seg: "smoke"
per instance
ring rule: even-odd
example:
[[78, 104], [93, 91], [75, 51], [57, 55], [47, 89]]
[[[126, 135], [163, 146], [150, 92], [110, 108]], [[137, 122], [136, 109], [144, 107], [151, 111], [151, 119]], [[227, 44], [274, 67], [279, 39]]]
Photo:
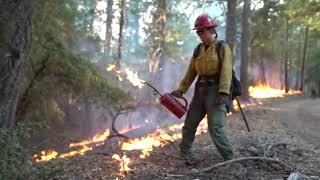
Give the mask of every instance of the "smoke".
[[[124, 77], [124, 81], [118, 82], [125, 86], [130, 88], [121, 88], [124, 90], [128, 91], [134, 98], [137, 104], [137, 108], [128, 113], [119, 115], [116, 120], [115, 127], [118, 131], [125, 129], [131, 129], [135, 127], [139, 127], [129, 134], [132, 137], [140, 136], [153, 131], [155, 129], [178, 123], [182, 123], [184, 118], [179, 119], [170, 112], [163, 106], [159, 102], [160, 95], [152, 95], [153, 89], [146, 85], [141, 89], [133, 87]], [[169, 93], [178, 88], [179, 84], [183, 77], [187, 69], [189, 63], [184, 61], [182, 59], [177, 61], [165, 60], [163, 65], [159, 72], [155, 75], [159, 76], [154, 80], [152, 85], [162, 94]], [[94, 114], [93, 120], [89, 120], [93, 123], [91, 132], [100, 132], [104, 129], [107, 128], [111, 129], [111, 124], [114, 117], [112, 117], [108, 109], [96, 108]], [[194, 89], [194, 84], [192, 84], [185, 96], [190, 102]], [[148, 73], [143, 74], [139, 73], [139, 78], [144, 79], [142, 75], [147, 75]], [[124, 64], [121, 68], [126, 68]], [[153, 98], [149, 99], [151, 95]]]

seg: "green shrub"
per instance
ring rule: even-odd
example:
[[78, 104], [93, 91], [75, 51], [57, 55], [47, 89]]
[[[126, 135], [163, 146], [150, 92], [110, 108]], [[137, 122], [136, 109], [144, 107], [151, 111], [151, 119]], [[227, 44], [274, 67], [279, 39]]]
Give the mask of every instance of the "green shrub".
[[25, 179], [25, 178], [31, 171], [31, 166], [22, 150], [22, 148], [19, 142], [19, 138], [18, 135], [20, 134], [21, 130], [13, 129], [7, 130], [9, 129], [0, 129], [0, 148], [1, 146], [0, 153], [0, 179]]

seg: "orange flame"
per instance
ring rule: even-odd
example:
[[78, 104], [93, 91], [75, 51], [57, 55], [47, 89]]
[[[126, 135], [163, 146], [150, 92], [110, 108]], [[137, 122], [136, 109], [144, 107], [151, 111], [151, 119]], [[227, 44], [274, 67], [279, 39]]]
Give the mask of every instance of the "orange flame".
[[108, 67], [105, 69], [108, 71], [113, 71], [111, 70], [115, 69], [116, 65], [114, 64], [108, 64]]
[[[36, 162], [44, 162], [49, 161], [56, 158], [65, 158], [77, 155], [82, 155], [88, 151], [94, 150], [92, 149], [94, 148], [89, 146], [95, 146], [95, 147], [103, 145], [110, 135], [110, 133], [109, 129], [105, 129], [104, 133], [100, 133], [91, 138], [82, 141], [77, 143], [70, 143], [68, 148], [72, 148], [76, 147], [80, 149], [78, 150], [73, 150], [59, 155], [59, 153], [53, 150], [47, 150], [43, 151], [42, 150], [40, 154], [35, 154], [32, 159]], [[120, 133], [125, 133], [140, 127], [142, 126], [134, 126], [133, 128], [121, 130]]]
[[301, 92], [301, 91], [290, 90], [289, 93], [286, 94], [284, 89], [277, 89], [272, 87], [268, 85], [261, 85], [261, 84], [259, 85], [254, 87], [252, 86], [249, 87], [249, 92], [251, 97], [256, 98], [268, 98], [283, 97], [287, 95], [298, 94], [302, 93]]
[[73, 151], [59, 155], [59, 158], [64, 158], [73, 156], [78, 155], [83, 155], [85, 152], [90, 151], [94, 148], [90, 147], [84, 145], [80, 150]]
[[118, 73], [117, 76], [119, 81], [123, 81], [123, 79]]
[[144, 81], [140, 79], [139, 78], [137, 72], [134, 72], [128, 69], [126, 69], [125, 72], [127, 74], [127, 78], [133, 85], [134, 86], [138, 86], [140, 90], [144, 85], [143, 83]]
[[140, 150], [141, 152], [140, 158], [145, 158], [149, 156], [150, 155], [149, 152], [153, 151], [153, 148], [156, 147], [161, 147], [165, 145], [166, 143], [164, 142], [171, 142], [179, 138], [181, 138], [181, 134], [174, 134], [171, 136], [162, 130], [158, 130], [144, 137], [138, 138], [133, 139], [128, 142], [123, 142], [120, 149], [129, 151], [134, 150]]
[[[124, 72], [126, 75], [126, 79], [129, 80], [130, 84], [131, 82], [133, 86], [137, 86], [140, 89], [145, 85], [142, 83], [146, 81], [142, 80], [138, 77], [138, 73], [131, 70], [127, 68], [126, 68]], [[117, 76], [119, 80], [119, 81], [123, 81], [122, 75], [120, 75], [124, 73], [123, 72], [119, 70], [115, 71], [116, 74], [117, 72]], [[111, 71], [115, 70], [116, 65], [114, 64], [109, 64], [107, 68], [106, 67], [107, 71]]]
[[34, 158], [35, 162], [41, 162], [48, 161], [57, 157], [58, 154], [59, 153], [53, 150], [48, 150], [46, 151], [42, 151], [40, 152], [42, 153], [33, 155], [33, 160]]
[[94, 143], [101, 142], [106, 140], [110, 134], [110, 133], [109, 129], [106, 129], [102, 134], [98, 134], [96, 135], [92, 138], [82, 141], [78, 143], [72, 143], [68, 146], [70, 147], [83, 146]]
[[114, 159], [120, 162], [120, 167], [119, 174], [120, 176], [124, 176], [125, 173], [130, 171], [131, 170], [129, 166], [130, 160], [130, 158], [129, 158], [125, 155], [122, 156], [122, 158], [117, 154], [115, 154], [111, 157]]
[[[123, 142], [120, 149], [128, 151], [135, 150], [139, 150], [141, 151], [140, 158], [145, 158], [149, 156], [150, 156], [150, 152], [156, 147], [162, 147], [168, 144], [168, 143], [173, 142], [177, 140], [182, 138], [181, 129], [182, 128], [183, 124], [178, 124], [168, 127], [169, 131], [168, 133], [164, 130], [159, 129], [152, 133], [140, 138], [136, 138], [127, 142]], [[201, 134], [207, 132], [207, 125], [206, 121], [202, 121], [200, 124], [197, 132], [196, 135]]]

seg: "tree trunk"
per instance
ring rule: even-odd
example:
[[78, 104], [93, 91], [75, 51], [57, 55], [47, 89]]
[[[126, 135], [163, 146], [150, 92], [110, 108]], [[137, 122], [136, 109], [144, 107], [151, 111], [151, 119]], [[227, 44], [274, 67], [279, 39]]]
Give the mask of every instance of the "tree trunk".
[[295, 81], [294, 89], [297, 90], [299, 89], [300, 75], [299, 71], [297, 70], [295, 73], [295, 78], [296, 76]]
[[309, 29], [310, 28], [306, 27], [305, 34], [304, 46], [303, 53], [302, 61], [301, 72], [301, 77], [300, 82], [301, 80], [300, 87], [300, 91], [303, 91], [304, 81], [304, 70], [306, 58], [307, 47], [308, 43], [308, 33]]
[[[285, 59], [286, 47], [285, 43], [286, 45], [285, 39], [281, 38], [280, 41], [281, 45], [280, 60], [280, 72], [279, 76], [280, 84], [280, 89], [284, 89], [284, 76], [282, 76], [286, 73], [284, 73]], [[285, 34], [282, 35], [285, 36]]]
[[119, 31], [118, 48], [118, 53], [116, 63], [116, 68], [119, 69], [120, 69], [120, 62], [122, 58], [122, 52], [123, 40], [122, 42], [123, 38], [123, 34], [124, 20], [125, 3], [125, 0], [121, 0], [120, 5], [120, 16], [119, 27]]
[[240, 75], [241, 85], [243, 89], [243, 92], [242, 99], [247, 100], [249, 99], [249, 94], [248, 87], [249, 89], [248, 80], [248, 66], [250, 50], [249, 48], [250, 36], [250, 0], [244, 0], [243, 14], [242, 19], [242, 24], [241, 43], [242, 41], [241, 48], [241, 64], [240, 68], [241, 70]]
[[110, 53], [110, 48], [112, 47], [110, 47], [112, 35], [112, 29], [111, 25], [112, 27], [113, 13], [113, 7], [112, 9], [113, 4], [113, 0], [108, 0], [107, 5], [106, 14], [107, 12], [106, 26], [105, 43], [105, 57], [109, 57]]
[[260, 64], [259, 79], [260, 83], [264, 85], [268, 84], [267, 83], [265, 69], [265, 65], [264, 61], [265, 55], [265, 49], [264, 46], [261, 50], [260, 62], [259, 66]]
[[166, 15], [167, 14], [166, 9], [166, 0], [159, 0], [154, 2], [157, 3], [157, 9], [154, 15], [153, 16], [153, 23], [150, 25], [153, 26], [153, 25], [156, 27], [151, 27], [151, 34], [150, 34], [148, 42], [152, 42], [152, 48], [150, 53], [149, 72], [156, 73], [164, 63], [165, 62], [161, 62], [162, 58], [165, 40], [165, 35]]
[[16, 1], [10, 0], [5, 1], [0, 1], [1, 4], [0, 9], [0, 76], [0, 128], [9, 128], [13, 126], [15, 120], [15, 116], [18, 99], [23, 85], [22, 83], [25, 76], [26, 68], [30, 57], [29, 57], [31, 45], [31, 26], [32, 6], [32, 2], [25, 0]]
[[164, 63], [163, 53], [165, 42], [165, 35], [166, 21], [167, 17], [166, 16], [167, 14], [166, 7], [167, 9], [166, 0], [160, 0], [160, 11], [159, 34], [159, 38], [160, 36], [159, 42], [158, 49], [160, 49], [160, 53], [158, 59], [159, 57], [159, 69], [161, 69], [163, 67]]
[[288, 71], [289, 59], [289, 21], [287, 18], [286, 23], [286, 43], [285, 58], [285, 93], [288, 93], [289, 91], [288, 75]]
[[136, 14], [133, 18], [135, 23], [134, 28], [135, 30], [133, 36], [133, 44], [136, 52], [136, 49], [139, 45], [139, 37], [140, 39], [139, 32], [139, 16], [136, 16]]
[[235, 42], [236, 28], [236, 12], [237, 0], [228, 0], [227, 5], [227, 15], [226, 26], [226, 43], [228, 44], [232, 51], [233, 51], [234, 46]]

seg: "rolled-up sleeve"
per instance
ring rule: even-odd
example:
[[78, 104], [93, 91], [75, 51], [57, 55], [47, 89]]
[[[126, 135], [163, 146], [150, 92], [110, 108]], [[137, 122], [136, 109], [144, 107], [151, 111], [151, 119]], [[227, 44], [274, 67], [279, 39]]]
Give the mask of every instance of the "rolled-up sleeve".
[[192, 83], [197, 75], [195, 68], [194, 58], [192, 56], [192, 58], [188, 67], [188, 69], [182, 81], [181, 81], [178, 89], [184, 92], [185, 93], [189, 88]]

